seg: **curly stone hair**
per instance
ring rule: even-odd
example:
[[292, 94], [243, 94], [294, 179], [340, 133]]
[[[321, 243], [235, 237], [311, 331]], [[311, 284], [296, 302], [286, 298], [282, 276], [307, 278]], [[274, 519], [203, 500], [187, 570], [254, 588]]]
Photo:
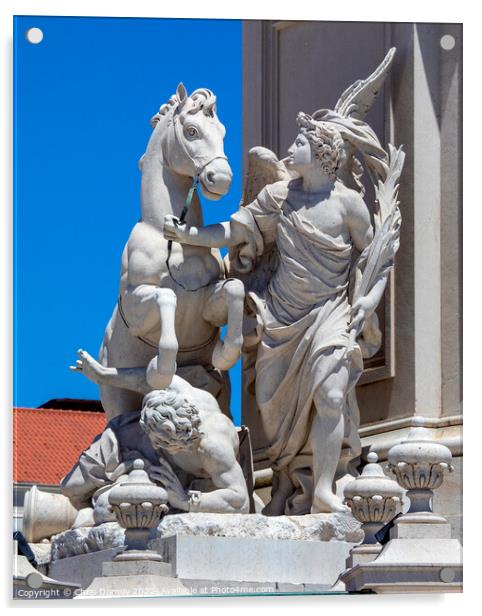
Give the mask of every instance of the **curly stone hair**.
[[344, 141], [339, 131], [327, 122], [315, 121], [310, 115], [300, 112], [297, 117], [297, 122], [300, 128], [300, 132], [308, 139], [315, 157], [319, 160], [322, 172], [331, 177], [336, 179], [338, 170], [344, 161], [345, 155]]
[[141, 426], [148, 435], [152, 435], [161, 445], [170, 446], [185, 446], [202, 436], [199, 430], [200, 418], [198, 409], [175, 391], [169, 390], [154, 390], [146, 395], [143, 400], [140, 422]]

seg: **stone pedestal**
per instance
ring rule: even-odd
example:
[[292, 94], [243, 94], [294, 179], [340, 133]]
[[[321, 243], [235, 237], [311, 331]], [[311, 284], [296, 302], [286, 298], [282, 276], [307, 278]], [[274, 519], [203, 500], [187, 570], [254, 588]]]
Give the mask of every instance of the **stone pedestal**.
[[362, 529], [365, 535], [363, 543], [353, 548], [346, 562], [346, 567], [351, 568], [359, 564], [365, 564], [375, 559], [379, 554], [382, 548], [376, 537], [376, 533], [386, 524], [393, 519], [401, 507], [403, 490], [396, 482], [387, 478], [378, 462], [378, 455], [371, 451], [368, 455], [368, 464], [364, 467], [361, 475], [345, 485], [344, 490], [345, 501], [349, 506], [354, 517], [362, 523]]
[[313, 590], [326, 591], [331, 588], [344, 568], [346, 559], [353, 544], [342, 541], [325, 542], [223, 537], [206, 537], [182, 535], [178, 535], [157, 541], [158, 548], [172, 565], [174, 574], [187, 585], [193, 584], [200, 580], [215, 586], [225, 582], [250, 583], [264, 586], [272, 592], [287, 586], [309, 587]]
[[[156, 571], [157, 579], [149, 578], [150, 587], [145, 589], [150, 596], [159, 595], [159, 587], [165, 588], [166, 594], [184, 594], [230, 594], [329, 591], [343, 569], [351, 548], [362, 540], [363, 534], [358, 523], [350, 513], [270, 517], [258, 514], [216, 514], [191, 513], [166, 515], [153, 532], [147, 547], [163, 559]], [[107, 523], [96, 527], [68, 531], [53, 538], [53, 559], [49, 571], [59, 579], [79, 583], [90, 592], [112, 596], [118, 586], [132, 592], [143, 566], [156, 567], [153, 562], [125, 561], [113, 560], [122, 548], [124, 530], [115, 523]], [[169, 574], [171, 582], [157, 577], [165, 577]]]
[[340, 578], [348, 591], [355, 592], [371, 591], [376, 593], [413, 592], [462, 592], [462, 549], [458, 540], [451, 538], [451, 527], [444, 517], [434, 513], [432, 509], [433, 493], [443, 482], [444, 473], [452, 471], [450, 449], [431, 439], [430, 432], [422, 425], [423, 421], [420, 417], [406, 439], [388, 451], [389, 467], [394, 473], [400, 485], [406, 489], [410, 504], [409, 512], [396, 519], [390, 531], [390, 540], [373, 562], [368, 563], [354, 560], [352, 568], [344, 572]]
[[449, 523], [421, 524], [402, 523], [403, 517], [397, 520], [391, 532], [391, 538], [374, 561], [367, 563], [359, 562], [341, 576], [347, 591], [352, 592], [372, 591], [378, 593], [462, 592], [462, 549], [459, 541], [450, 538], [450, 527]]
[[77, 599], [127, 597], [186, 596], [191, 594], [188, 588], [172, 575], [172, 568], [170, 564], [157, 561], [144, 559], [144, 560], [132, 560], [104, 562], [102, 566], [102, 575], [95, 578], [88, 587], [75, 597]]

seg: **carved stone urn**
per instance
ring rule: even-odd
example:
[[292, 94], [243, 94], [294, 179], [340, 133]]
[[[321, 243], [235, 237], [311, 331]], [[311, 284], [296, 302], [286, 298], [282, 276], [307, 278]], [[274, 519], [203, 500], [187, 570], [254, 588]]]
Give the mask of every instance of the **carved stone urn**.
[[382, 468], [378, 463], [378, 457], [376, 453], [370, 452], [367, 457], [368, 463], [364, 468], [361, 475], [346, 485], [344, 489], [345, 503], [349, 506], [354, 517], [362, 523], [362, 528], [365, 534], [363, 545], [374, 545], [378, 543], [374, 534], [394, 518], [401, 508], [404, 491], [396, 482], [388, 478], [384, 473]]
[[445, 519], [434, 515], [432, 508], [433, 490], [438, 488], [442, 484], [445, 472], [450, 472], [454, 469], [451, 464], [452, 456], [449, 448], [433, 440], [429, 430], [423, 426], [424, 418], [415, 418], [416, 425], [411, 429], [406, 440], [392, 447], [388, 452], [389, 469], [393, 472], [399, 484], [407, 490], [407, 496], [410, 500], [410, 507], [404, 521], [408, 522], [411, 518], [426, 522], [445, 522]]
[[125, 536], [126, 550], [115, 557], [115, 561], [136, 560], [162, 560], [161, 556], [147, 549], [149, 534], [151, 528], [157, 527], [161, 518], [168, 509], [167, 503], [168, 499], [166, 491], [152, 482], [144, 469], [144, 462], [138, 458], [134, 463], [134, 467], [127, 480], [115, 486], [109, 493], [109, 503], [120, 526], [126, 529]]

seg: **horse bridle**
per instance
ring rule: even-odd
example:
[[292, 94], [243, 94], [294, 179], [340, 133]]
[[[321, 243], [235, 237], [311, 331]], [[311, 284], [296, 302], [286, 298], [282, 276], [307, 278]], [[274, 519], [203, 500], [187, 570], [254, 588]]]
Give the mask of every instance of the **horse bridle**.
[[[181, 132], [181, 127], [178, 115], [174, 115], [173, 120], [174, 128], [174, 132], [176, 140], [186, 156], [192, 164], [195, 170], [195, 174], [193, 177], [193, 183], [190, 191], [194, 190], [200, 181], [200, 175], [205, 168], [215, 160], [219, 159], [228, 160], [225, 155], [219, 155], [207, 160], [205, 163], [203, 158], [199, 161], [193, 158], [186, 147], [184, 141], [181, 137], [180, 130]], [[192, 194], [190, 201], [189, 198], [190, 193], [188, 193], [188, 198], [179, 218], [179, 222], [183, 223], [192, 199]], [[204, 188], [209, 192], [209, 189], [201, 182]], [[189, 205], [187, 204], [189, 199]]]
[[[194, 195], [197, 185], [200, 181], [200, 175], [205, 168], [214, 160], [221, 159], [228, 160], [226, 156], [222, 155], [213, 157], [202, 165], [191, 156], [186, 147], [183, 140], [179, 134], [180, 128], [179, 116], [173, 116], [174, 132], [177, 141], [184, 153], [194, 166], [195, 172], [192, 185], [189, 189], [186, 200], [178, 220], [173, 221], [176, 226], [184, 223], [186, 217]], [[167, 269], [173, 281], [186, 291], [191, 292], [195, 292], [212, 284], [211, 281], [194, 289], [189, 289], [176, 279], [170, 269], [169, 261], [172, 249], [172, 244], [173, 240], [168, 240], [168, 246], [166, 262]], [[204, 185], [203, 183], [204, 188], [209, 191]]]

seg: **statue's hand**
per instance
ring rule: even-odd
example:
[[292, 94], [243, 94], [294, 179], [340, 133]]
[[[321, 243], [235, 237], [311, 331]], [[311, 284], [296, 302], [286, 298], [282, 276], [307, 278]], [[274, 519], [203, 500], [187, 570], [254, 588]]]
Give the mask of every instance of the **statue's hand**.
[[80, 372], [90, 380], [97, 384], [101, 383], [104, 372], [104, 367], [100, 364], [88, 353], [82, 349], [80, 349], [76, 352], [79, 358], [76, 362], [76, 366], [69, 366], [70, 370]]
[[178, 509], [185, 511], [189, 511], [189, 495], [182, 485], [169, 463], [163, 459], [159, 459], [159, 466], [152, 466], [148, 469], [148, 473], [151, 479], [160, 483], [166, 489], [168, 496], [169, 504]]
[[351, 308], [351, 320], [349, 328], [354, 329], [361, 330], [366, 319], [375, 311], [376, 305], [370, 297], [369, 295], [362, 297], [355, 301]]
[[165, 216], [164, 220], [164, 224], [163, 233], [165, 238], [169, 240], [178, 242], [182, 243], [186, 241], [189, 235], [189, 227], [185, 223], [181, 223], [178, 218], [170, 214]]

